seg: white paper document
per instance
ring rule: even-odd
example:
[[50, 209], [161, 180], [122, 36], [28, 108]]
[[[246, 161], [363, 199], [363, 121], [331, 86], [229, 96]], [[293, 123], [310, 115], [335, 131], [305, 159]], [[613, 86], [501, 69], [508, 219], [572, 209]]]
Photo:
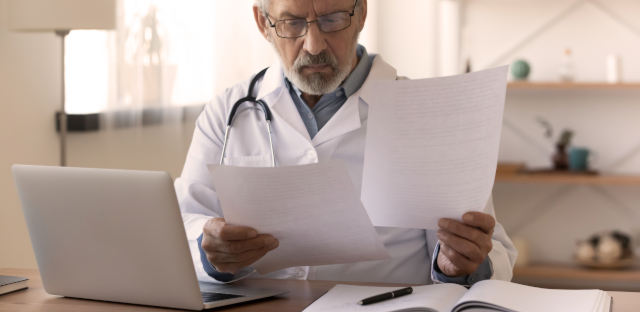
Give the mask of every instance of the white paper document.
[[448, 77], [414, 80], [380, 81], [364, 92], [363, 98], [369, 105], [369, 112], [363, 174], [362, 201], [374, 225], [435, 229], [439, 218], [446, 217], [458, 219], [467, 211], [479, 211], [484, 208], [490, 196], [495, 177], [506, 90], [507, 66], [473, 73]]
[[298, 166], [268, 168], [217, 166], [210, 166], [215, 188], [227, 223], [254, 227], [258, 232], [271, 234], [279, 240], [279, 247], [269, 252], [252, 266], [259, 272], [263, 274], [288, 267], [332, 264], [385, 259], [389, 257], [361, 203], [359, 197], [343, 163], [338, 160], [322, 163]]

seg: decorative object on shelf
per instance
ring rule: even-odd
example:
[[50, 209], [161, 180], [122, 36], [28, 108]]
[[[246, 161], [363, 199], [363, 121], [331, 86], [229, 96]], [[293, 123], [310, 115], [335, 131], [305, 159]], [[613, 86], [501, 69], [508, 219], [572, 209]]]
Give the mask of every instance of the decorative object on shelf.
[[561, 133], [559, 140], [555, 143], [556, 149], [554, 154], [552, 155], [553, 167], [556, 170], [565, 170], [569, 169], [569, 157], [567, 152], [567, 148], [570, 144], [571, 139], [574, 133], [570, 130], [566, 129]]
[[559, 76], [561, 81], [566, 82], [571, 82], [575, 80], [575, 71], [573, 62], [572, 51], [571, 49], [567, 48], [564, 53], [564, 57], [561, 65], [559, 71]]
[[621, 61], [620, 57], [616, 54], [608, 54], [606, 61], [606, 79], [608, 83], [613, 84], [619, 83], [622, 81], [621, 76]]
[[528, 79], [531, 69], [531, 68], [529, 64], [526, 60], [520, 59], [512, 63], [511, 68], [511, 73], [514, 79], [516, 80], [523, 81]]
[[[571, 142], [573, 135], [573, 131], [568, 129], [564, 129], [555, 144], [556, 149], [554, 154], [551, 156], [553, 166], [553, 170], [558, 171], [565, 171], [569, 169], [569, 157], [567, 149]], [[550, 122], [543, 118], [539, 116], [535, 120], [545, 129], [544, 135], [547, 139], [551, 139], [553, 137], [554, 133], [553, 127]]]
[[590, 150], [586, 148], [582, 147], [571, 147], [569, 150], [568, 160], [569, 164], [569, 170], [579, 172], [584, 172], [588, 171], [589, 167], [588, 159], [589, 161]]
[[575, 251], [575, 259], [581, 265], [593, 268], [605, 268], [610, 269], [627, 267], [633, 264], [633, 254], [631, 240], [630, 236], [620, 231], [614, 230], [615, 231], [597, 233], [589, 237], [587, 240], [578, 242]]

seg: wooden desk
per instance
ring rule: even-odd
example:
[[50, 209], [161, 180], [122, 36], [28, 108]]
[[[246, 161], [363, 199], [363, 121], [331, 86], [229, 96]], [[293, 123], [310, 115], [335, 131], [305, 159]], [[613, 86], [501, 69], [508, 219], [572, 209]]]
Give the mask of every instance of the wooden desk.
[[[168, 309], [86, 300], [65, 298], [46, 294], [42, 286], [41, 280], [36, 270], [11, 269], [0, 269], [0, 275], [15, 275], [29, 278], [29, 289], [0, 296], [0, 312], [29, 311], [49, 311], [53, 312], [96, 311], [178, 311], [173, 309]], [[217, 309], [213, 311], [256, 311], [269, 312], [301, 311], [335, 285], [335, 282], [323, 281], [277, 280], [249, 280], [245, 284], [263, 287], [274, 287], [288, 289], [290, 293], [280, 298], [274, 298]], [[635, 312], [640, 310], [640, 293], [624, 292], [608, 292], [614, 297], [613, 312]]]

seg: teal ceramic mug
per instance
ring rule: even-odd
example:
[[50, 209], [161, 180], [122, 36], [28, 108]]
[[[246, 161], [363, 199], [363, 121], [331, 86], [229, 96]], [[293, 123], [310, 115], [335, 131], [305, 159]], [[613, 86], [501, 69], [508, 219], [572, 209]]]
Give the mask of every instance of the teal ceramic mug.
[[572, 171], [587, 171], [589, 166], [588, 167], [588, 163], [590, 152], [587, 148], [579, 147], [570, 148], [568, 157], [569, 169]]

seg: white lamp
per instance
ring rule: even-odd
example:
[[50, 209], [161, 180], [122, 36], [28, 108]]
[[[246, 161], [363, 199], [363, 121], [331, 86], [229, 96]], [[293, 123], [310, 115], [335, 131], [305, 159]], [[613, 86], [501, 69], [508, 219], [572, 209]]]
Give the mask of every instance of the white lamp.
[[80, 29], [110, 30], [116, 28], [116, 0], [8, 0], [8, 11], [9, 29], [17, 31], [36, 32], [55, 32], [61, 39], [62, 90], [61, 94], [60, 131], [60, 166], [66, 166], [66, 148], [67, 118], [65, 107], [65, 38], [71, 30]]

